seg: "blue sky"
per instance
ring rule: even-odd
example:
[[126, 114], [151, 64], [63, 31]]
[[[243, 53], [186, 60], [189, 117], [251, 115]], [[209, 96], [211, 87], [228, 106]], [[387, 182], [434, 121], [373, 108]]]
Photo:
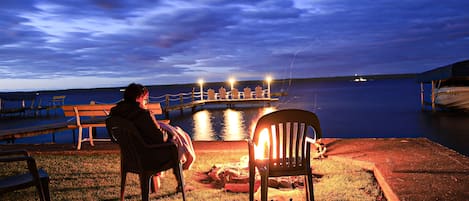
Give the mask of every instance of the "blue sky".
[[194, 83], [203, 78], [206, 82], [225, 81], [230, 77], [240, 80], [255, 80], [270, 75], [275, 79], [320, 77], [377, 74], [416, 73], [469, 58], [469, 1], [461, 0], [301, 0], [288, 1], [272, 0], [261, 1], [247, 0], [196, 0], [192, 1], [166, 0], [87, 0], [79, 1], [59, 0], [45, 1], [23, 0], [0, 0], [0, 91], [28, 91], [52, 89], [86, 88], [124, 86], [133, 81], [147, 85]]

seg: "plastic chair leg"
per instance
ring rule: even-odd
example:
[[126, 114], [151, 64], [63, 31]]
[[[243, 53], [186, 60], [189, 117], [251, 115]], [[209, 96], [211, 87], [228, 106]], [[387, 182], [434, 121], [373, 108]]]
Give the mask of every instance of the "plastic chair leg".
[[141, 190], [142, 201], [148, 201], [149, 199], [149, 193], [150, 181], [151, 175], [146, 175], [142, 173], [143, 174], [139, 174], [139, 175]]
[[261, 201], [267, 201], [268, 199], [268, 177], [266, 173], [267, 172], [263, 172], [262, 174], [261, 172]]
[[313, 182], [312, 173], [310, 172], [309, 174], [305, 175], [305, 188], [307, 201], [314, 201], [314, 193]]
[[44, 200], [46, 201], [50, 201], [49, 183], [49, 177], [43, 177], [45, 178], [40, 178], [43, 192], [44, 196]]
[[174, 171], [176, 174], [176, 175], [178, 182], [178, 188], [181, 188], [182, 198], [183, 196], [183, 201], [187, 200], [186, 199], [185, 190], [185, 185], [183, 173], [182, 164], [179, 162], [177, 166], [174, 168], [178, 169]]
[[127, 173], [125, 172], [121, 172], [121, 188], [120, 197], [121, 201], [124, 201], [125, 199], [125, 195], [124, 197], [125, 193], [126, 177]]

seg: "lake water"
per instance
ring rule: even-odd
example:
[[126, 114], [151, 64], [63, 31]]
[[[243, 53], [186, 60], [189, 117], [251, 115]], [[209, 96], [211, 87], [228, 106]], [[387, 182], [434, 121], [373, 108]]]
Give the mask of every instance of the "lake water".
[[[247, 139], [254, 123], [261, 115], [271, 110], [291, 108], [297, 108], [312, 111], [318, 115], [325, 138], [411, 138], [424, 137], [457, 151], [465, 155], [469, 155], [469, 114], [462, 112], [440, 111], [436, 112], [426, 111], [421, 111], [420, 100], [420, 86], [414, 79], [408, 78], [401, 79], [386, 79], [370, 80], [366, 82], [354, 82], [347, 80], [294, 80], [274, 82], [271, 87], [273, 92], [280, 91], [288, 92], [288, 96], [280, 97], [280, 100], [269, 107], [256, 107], [241, 105], [231, 108], [227, 108], [223, 105], [217, 106], [206, 106], [197, 109], [193, 114], [191, 110], [185, 110], [182, 114], [178, 111], [172, 112], [170, 116], [172, 125], [178, 125], [188, 132], [194, 140], [226, 141]], [[85, 104], [93, 100], [99, 103], [114, 103], [122, 97], [121, 92], [117, 89], [102, 89], [100, 90], [78, 90], [47, 92], [42, 92], [38, 95], [43, 100], [48, 100], [53, 95], [66, 95], [66, 104]], [[5, 129], [45, 123], [65, 121], [58, 110], [59, 115], [47, 118], [2, 119], [0, 129]], [[195, 85], [156, 86], [150, 88], [151, 96], [158, 96], [183, 92], [190, 92], [194, 87], [197, 92], [199, 86]], [[18, 139], [14, 143], [29, 143], [34, 142], [45, 143], [51, 141], [51, 135], [45, 135], [28, 138]], [[73, 142], [71, 130], [55, 134], [56, 143], [69, 143]], [[262, 86], [263, 82], [257, 83], [253, 82], [239, 83], [234, 87], [240, 88], [249, 87], [253, 89], [258, 84]], [[217, 83], [204, 87], [217, 90], [223, 83]], [[106, 137], [105, 129], [98, 129], [98, 137]]]

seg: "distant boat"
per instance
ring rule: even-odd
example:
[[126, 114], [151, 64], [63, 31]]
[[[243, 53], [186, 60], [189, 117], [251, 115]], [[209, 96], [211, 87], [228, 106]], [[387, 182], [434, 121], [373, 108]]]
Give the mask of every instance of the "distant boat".
[[352, 81], [357, 82], [364, 82], [369, 81], [367, 79], [360, 76], [358, 78], [358, 76], [356, 73], [355, 76], [356, 78]]
[[358, 78], [356, 78], [352, 81], [357, 82], [365, 82], [368, 80], [366, 78], [360, 77]]
[[421, 88], [422, 106], [424, 102], [423, 97], [423, 83], [430, 83], [434, 86], [432, 87], [435, 97], [433, 103], [441, 107], [456, 109], [465, 110], [469, 111], [469, 59], [464, 61], [458, 62], [445, 66], [434, 69], [420, 74], [418, 79], [422, 84]]

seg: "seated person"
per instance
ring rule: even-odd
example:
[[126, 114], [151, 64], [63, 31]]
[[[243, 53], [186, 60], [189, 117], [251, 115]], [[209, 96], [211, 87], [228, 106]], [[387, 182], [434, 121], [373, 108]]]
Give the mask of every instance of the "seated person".
[[[124, 95], [124, 99], [111, 109], [110, 116], [119, 116], [132, 122], [139, 131], [143, 140], [148, 144], [157, 144], [169, 142], [172, 142], [178, 145], [179, 157], [183, 165], [183, 169], [190, 169], [195, 159], [195, 153], [193, 149], [192, 143], [189, 135], [180, 128], [169, 125], [162, 122], [158, 122], [150, 111], [146, 109], [146, 104], [148, 103], [149, 93], [148, 89], [143, 86], [143, 85], [132, 83], [125, 90]], [[159, 186], [159, 173], [153, 177], [155, 186], [157, 189]]]

